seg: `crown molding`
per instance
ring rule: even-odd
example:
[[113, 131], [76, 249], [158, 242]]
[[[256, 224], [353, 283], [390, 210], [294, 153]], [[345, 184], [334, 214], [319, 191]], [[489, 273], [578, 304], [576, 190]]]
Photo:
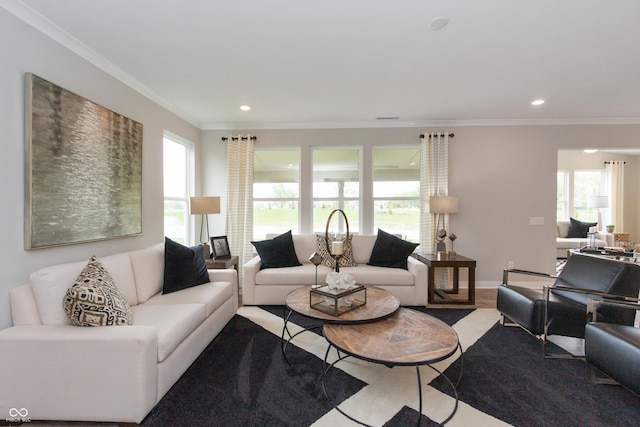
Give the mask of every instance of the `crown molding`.
[[202, 129], [202, 123], [155, 93], [123, 70], [67, 32], [19, 0], [0, 0], [0, 7], [4, 9], [24, 22], [103, 71], [160, 106], [198, 128]]
[[203, 123], [158, 95], [120, 68], [19, 0], [0, 0], [0, 7], [77, 55], [145, 97], [199, 129], [204, 130], [233, 130], [308, 129], [409, 128], [491, 126], [539, 126], [562, 125], [619, 125], [640, 124], [640, 117], [634, 118], [554, 118], [532, 119], [489, 119], [467, 120], [421, 120], [417, 121], [395, 120], [328, 122], [215, 122]]
[[371, 121], [349, 122], [311, 122], [289, 123], [282, 122], [264, 123], [239, 122], [231, 123], [206, 123], [202, 126], [201, 130], [256, 130], [321, 129], [394, 128], [468, 127], [507, 126], [541, 126], [592, 125], [635, 125], [640, 124], [640, 118], [564, 118], [560, 119], [493, 119], [471, 120], [436, 120], [414, 121]]

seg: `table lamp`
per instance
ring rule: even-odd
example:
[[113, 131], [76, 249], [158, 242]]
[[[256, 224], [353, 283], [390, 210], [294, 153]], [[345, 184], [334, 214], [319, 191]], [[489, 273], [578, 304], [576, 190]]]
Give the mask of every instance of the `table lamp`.
[[609, 201], [608, 196], [591, 196], [588, 201], [588, 205], [590, 208], [594, 208], [598, 209], [598, 230], [604, 231], [604, 225], [602, 221], [602, 213], [601, 208], [609, 208]]
[[444, 240], [447, 235], [447, 233], [444, 227], [444, 219], [442, 219], [443, 223], [440, 225], [442, 214], [458, 213], [458, 198], [454, 196], [431, 196], [429, 199], [429, 212], [433, 214], [437, 214], [436, 227], [436, 240], [434, 248], [434, 254], [438, 254], [440, 252], [446, 252], [446, 247]]
[[[190, 213], [193, 215], [202, 215], [200, 234], [201, 241], [205, 258], [211, 257], [211, 252], [209, 246], [209, 239], [210, 237], [208, 221], [208, 214], [220, 214], [220, 197], [190, 197]], [[206, 223], [206, 237], [203, 241], [202, 234]]]

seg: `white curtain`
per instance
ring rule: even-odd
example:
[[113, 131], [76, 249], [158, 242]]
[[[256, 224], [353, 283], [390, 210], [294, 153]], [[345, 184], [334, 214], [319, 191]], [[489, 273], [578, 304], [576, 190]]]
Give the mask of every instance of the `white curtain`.
[[[421, 226], [421, 250], [425, 253], [434, 253], [437, 222], [436, 214], [429, 213], [428, 202], [430, 196], [448, 195], [448, 131], [443, 134], [438, 133], [424, 134], [421, 144], [421, 197], [422, 201]], [[435, 289], [443, 289], [448, 288], [451, 274], [450, 268], [437, 268], [434, 273]], [[442, 214], [443, 218], [445, 231], [449, 229], [449, 214]], [[451, 249], [447, 242], [447, 251]]]
[[[432, 253], [434, 248], [436, 232], [436, 215], [429, 213], [428, 202], [430, 196], [448, 195], [448, 146], [449, 142], [448, 131], [442, 134], [438, 133], [424, 134], [421, 144], [421, 197], [422, 201], [421, 226], [421, 250], [426, 253]], [[444, 229], [449, 230], [449, 215], [444, 213]], [[447, 250], [451, 250], [448, 246]]]
[[[239, 256], [239, 265], [241, 266], [252, 258], [253, 252], [251, 242], [253, 238], [253, 180], [254, 142], [249, 134], [245, 136], [228, 136], [227, 141], [227, 192], [226, 215], [226, 229], [231, 253]], [[239, 268], [240, 280], [242, 276], [242, 268]]]
[[605, 164], [605, 168], [607, 180], [607, 184], [610, 196], [610, 216], [608, 220], [608, 224], [612, 224], [615, 225], [615, 231], [622, 232], [624, 231], [623, 213], [624, 209], [624, 161], [607, 161]]

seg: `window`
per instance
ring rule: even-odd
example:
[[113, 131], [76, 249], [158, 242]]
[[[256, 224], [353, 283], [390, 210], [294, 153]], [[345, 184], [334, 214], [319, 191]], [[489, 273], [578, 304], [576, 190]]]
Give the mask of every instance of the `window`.
[[603, 181], [603, 170], [574, 170], [573, 198], [573, 204], [574, 218], [584, 221], [591, 222], [598, 222], [598, 209], [589, 205], [589, 197], [600, 195]]
[[299, 176], [300, 172], [300, 149], [286, 149], [254, 150], [254, 174], [253, 195], [254, 221], [253, 232], [254, 240], [263, 240], [268, 233], [282, 233], [291, 230], [294, 234], [298, 233], [300, 194]]
[[557, 173], [557, 220], [567, 220], [571, 217], [587, 222], [598, 222], [598, 208], [590, 206], [589, 199], [593, 196], [601, 195], [604, 181], [604, 170], [576, 169], [572, 174], [568, 171], [560, 169]]
[[172, 136], [165, 135], [163, 142], [163, 176], [164, 198], [164, 235], [183, 244], [192, 244], [192, 226], [188, 208], [189, 197], [192, 193], [193, 181], [193, 147], [191, 143]]
[[569, 173], [566, 171], [558, 171], [557, 174], [557, 220], [565, 220], [569, 218]]
[[[360, 228], [360, 167], [361, 159], [360, 150], [355, 148], [335, 148], [331, 149], [314, 149], [312, 157], [313, 171], [313, 187], [312, 191], [313, 211], [313, 232], [324, 232], [326, 228], [326, 221], [331, 211], [335, 209], [343, 209], [348, 219], [350, 233], [358, 233]], [[342, 233], [346, 232], [346, 227], [341, 216], [338, 221], [338, 228], [335, 232]]]
[[393, 234], [399, 234], [410, 241], [420, 242], [420, 147], [393, 148], [373, 148], [373, 189], [374, 211], [374, 230], [381, 229]]

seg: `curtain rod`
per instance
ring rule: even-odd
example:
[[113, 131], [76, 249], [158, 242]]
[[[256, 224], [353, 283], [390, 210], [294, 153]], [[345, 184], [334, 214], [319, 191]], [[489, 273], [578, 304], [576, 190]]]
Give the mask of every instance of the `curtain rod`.
[[221, 137], [222, 141], [226, 141], [230, 140], [232, 141], [236, 141], [240, 140], [245, 141], [250, 139], [252, 141], [256, 141], [258, 137], [254, 136], [246, 137], [247, 136], [243, 136], [241, 137]]
[[[610, 164], [615, 162], [617, 161], [605, 161], [604, 164]], [[626, 161], [622, 161], [622, 164], [626, 164]], [[617, 162], [619, 162], [618, 160]]]
[[[454, 133], [450, 133], [446, 134], [444, 133], [439, 134], [440, 137], [448, 136], [448, 137], [452, 138], [454, 137]], [[420, 134], [420, 138], [423, 139], [427, 136], [424, 134]], [[436, 135], [437, 137], [437, 134]]]

